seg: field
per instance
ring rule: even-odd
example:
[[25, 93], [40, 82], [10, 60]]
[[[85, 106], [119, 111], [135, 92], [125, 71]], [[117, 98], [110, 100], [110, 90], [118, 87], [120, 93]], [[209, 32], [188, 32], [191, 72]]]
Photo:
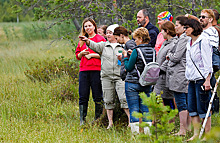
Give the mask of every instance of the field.
[[[53, 91], [59, 89], [65, 81], [70, 80], [68, 76], [64, 74], [59, 78], [55, 78], [49, 82], [36, 81], [34, 82], [25, 76], [24, 71], [33, 69], [38, 62], [38, 64], [44, 61], [50, 61], [63, 56], [67, 59], [75, 59], [72, 49], [76, 48], [67, 40], [59, 40], [52, 43], [51, 42], [54, 38], [58, 38], [66, 31], [52, 30], [47, 33], [32, 31], [33, 23], [22, 23], [18, 24], [6, 23], [1, 23], [0, 26], [0, 93], [0, 142], [142, 142], [146, 142], [137, 136], [131, 134], [130, 129], [125, 126], [116, 126], [111, 130], [107, 130], [100, 126], [87, 124], [87, 125], [83, 127], [79, 126], [79, 117], [77, 84], [73, 84], [76, 95], [75, 101], [63, 100], [54, 96]], [[94, 118], [94, 103], [90, 99], [87, 120], [88, 123], [92, 122]], [[219, 126], [220, 124], [218, 120], [220, 116], [215, 114], [213, 117], [213, 127]], [[65, 30], [72, 30], [68, 26]], [[190, 134], [186, 137], [187, 139]]]

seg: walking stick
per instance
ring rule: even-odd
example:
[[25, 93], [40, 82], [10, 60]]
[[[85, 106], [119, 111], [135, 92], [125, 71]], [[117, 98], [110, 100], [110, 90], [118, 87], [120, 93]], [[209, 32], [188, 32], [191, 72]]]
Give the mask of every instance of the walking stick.
[[200, 133], [199, 138], [200, 139], [204, 131], [208, 117], [211, 109], [212, 104], [215, 94], [215, 93], [217, 89], [220, 78], [220, 76], [219, 76], [216, 82], [213, 93], [212, 92], [212, 96], [210, 100], [208, 110], [206, 114], [206, 116], [203, 123]]

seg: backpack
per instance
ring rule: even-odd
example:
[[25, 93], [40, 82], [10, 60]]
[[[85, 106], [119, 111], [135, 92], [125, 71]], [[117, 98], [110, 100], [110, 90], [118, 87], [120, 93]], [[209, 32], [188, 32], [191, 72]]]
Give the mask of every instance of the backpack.
[[[213, 47], [213, 65], [216, 67], [213, 67], [215, 73], [216, 72], [220, 69], [220, 41], [219, 42], [219, 47]], [[219, 37], [220, 40], [220, 28], [218, 25], [214, 25], [216, 26], [212, 26], [217, 30]]]
[[138, 48], [137, 47], [137, 52], [139, 52], [145, 65], [144, 69], [141, 75], [140, 74], [140, 73], [137, 68], [136, 66], [136, 70], [137, 70], [139, 77], [139, 82], [141, 86], [154, 85], [155, 85], [158, 79], [159, 79], [159, 75], [160, 69], [159, 65], [156, 61], [155, 63], [155, 56], [156, 54], [154, 49], [152, 49], [153, 51], [153, 62], [150, 62], [147, 64], [143, 55], [142, 51]]

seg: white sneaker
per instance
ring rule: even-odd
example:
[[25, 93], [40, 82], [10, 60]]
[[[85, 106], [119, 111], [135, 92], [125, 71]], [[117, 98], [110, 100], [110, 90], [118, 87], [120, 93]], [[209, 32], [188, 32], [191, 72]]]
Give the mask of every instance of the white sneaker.
[[134, 134], [139, 134], [139, 122], [133, 122], [135, 123], [130, 123], [131, 128], [131, 132]]
[[[144, 133], [147, 134], [151, 135], [150, 130], [150, 128], [148, 127], [144, 127]], [[150, 125], [148, 126], [152, 126], [152, 122], [147, 122], [146, 123]]]

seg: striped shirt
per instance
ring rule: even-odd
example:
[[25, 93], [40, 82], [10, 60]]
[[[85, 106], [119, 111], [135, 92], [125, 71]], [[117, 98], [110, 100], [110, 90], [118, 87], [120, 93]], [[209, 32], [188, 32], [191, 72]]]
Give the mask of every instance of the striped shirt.
[[211, 47], [212, 46], [213, 48], [213, 46], [217, 48], [218, 48], [219, 44], [219, 38], [218, 31], [212, 26], [208, 28], [202, 32], [202, 35], [209, 39]]

